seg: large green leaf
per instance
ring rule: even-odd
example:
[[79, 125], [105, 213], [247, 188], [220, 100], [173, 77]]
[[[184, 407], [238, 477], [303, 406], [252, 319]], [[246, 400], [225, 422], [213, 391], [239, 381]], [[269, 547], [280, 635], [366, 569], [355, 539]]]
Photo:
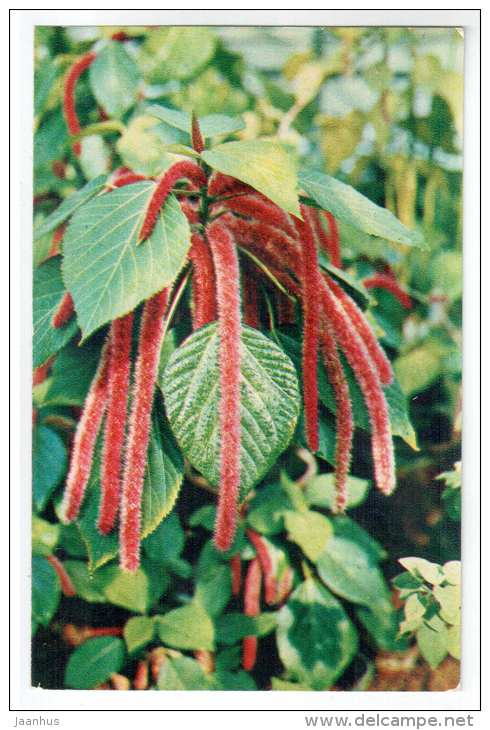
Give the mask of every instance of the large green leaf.
[[95, 97], [99, 105], [106, 111], [109, 116], [119, 118], [135, 103], [138, 91], [139, 72], [138, 67], [120, 42], [109, 42], [97, 55], [95, 60], [90, 67], [90, 83]]
[[35, 622], [45, 626], [49, 624], [58, 606], [61, 594], [59, 579], [52, 565], [43, 556], [34, 556], [32, 559], [32, 617]]
[[34, 239], [36, 240], [49, 233], [59, 226], [72, 215], [76, 210], [87, 202], [104, 188], [107, 179], [107, 175], [101, 175], [88, 182], [84, 187], [73, 193], [67, 198], [46, 218], [34, 229]]
[[280, 658], [291, 677], [312, 687], [317, 690], [327, 690], [342, 673], [356, 654], [358, 643], [356, 631], [337, 599], [326, 588], [311, 578], [307, 578], [293, 593], [278, 615], [277, 641]]
[[202, 153], [202, 158], [212, 167], [225, 174], [230, 175], [248, 184], [263, 194], [283, 209], [295, 215], [300, 216], [300, 212], [297, 191], [297, 170], [295, 158], [281, 143], [267, 140], [247, 140], [222, 144]]
[[341, 221], [371, 235], [406, 245], [424, 247], [423, 237], [417, 232], [408, 229], [387, 209], [379, 207], [352, 187], [326, 174], [312, 170], [301, 170], [298, 176], [300, 186], [323, 208], [330, 212]]
[[78, 328], [76, 317], [72, 317], [63, 327], [54, 329], [51, 325], [51, 321], [65, 293], [65, 289], [60, 270], [60, 257], [55, 257], [47, 261], [34, 271], [33, 290], [33, 366], [37, 367], [44, 363], [49, 357], [57, 352], [74, 336]]
[[74, 342], [68, 344], [57, 356], [52, 368], [49, 387], [43, 401], [43, 405], [71, 406], [82, 406], [97, 368], [100, 356], [102, 342], [95, 337], [80, 347]]
[[[241, 130], [245, 128], [245, 123], [241, 116], [231, 116], [223, 114], [210, 114], [198, 118], [201, 134], [206, 138], [223, 135], [227, 135]], [[190, 142], [192, 124], [192, 115], [187, 112], [173, 109], [159, 105], [151, 105], [144, 110], [146, 114], [153, 116], [178, 129], [187, 133]]]
[[375, 563], [371, 562], [370, 557], [358, 544], [347, 539], [335, 536], [329, 540], [323, 553], [317, 562], [318, 573], [325, 584], [335, 593], [352, 602], [371, 607], [377, 604], [385, 604], [389, 602], [389, 593], [388, 588], [379, 569]]
[[216, 40], [210, 29], [205, 27], [173, 27], [169, 26], [156, 29], [146, 38], [142, 48], [141, 63], [149, 82], [155, 84], [162, 83], [170, 79], [186, 79], [192, 76], [209, 61], [214, 52]]
[[64, 476], [67, 465], [67, 452], [63, 441], [59, 434], [44, 425], [40, 425], [33, 430], [32, 458], [32, 477], [33, 499], [36, 509], [42, 511], [51, 494]]
[[149, 582], [148, 577], [141, 567], [134, 573], [130, 574], [121, 570], [116, 564], [105, 567], [103, 572], [104, 590], [104, 595], [109, 602], [115, 605], [137, 613], [144, 613], [147, 611], [149, 602]]
[[[243, 494], [261, 480], [273, 465], [279, 455], [287, 446], [294, 432], [299, 408], [298, 386], [292, 363], [278, 347], [255, 329], [244, 327], [241, 334], [241, 381], [240, 385], [241, 405], [241, 488]], [[220, 466], [219, 401], [220, 396], [218, 355], [219, 337], [217, 324], [211, 324], [193, 333], [173, 354], [160, 382], [164, 394], [168, 418], [176, 438], [189, 461], [215, 486], [219, 483]]]
[[85, 338], [102, 325], [131, 311], [141, 302], [171, 284], [183, 266], [190, 243], [189, 225], [175, 198], [171, 195], [160, 213], [152, 235], [141, 245], [137, 246], [137, 239], [147, 207], [155, 187], [154, 182], [141, 182], [118, 189], [92, 200], [78, 211], [71, 221], [64, 238], [63, 278], [73, 297], [80, 325]]
[[71, 653], [65, 672], [64, 682], [66, 686], [76, 689], [91, 689], [104, 682], [113, 674], [120, 671], [125, 657], [125, 649], [123, 639], [112, 637], [97, 637], [86, 641]]
[[189, 650], [194, 649], [214, 650], [214, 625], [209, 615], [199, 603], [194, 602], [186, 606], [172, 610], [164, 615], [155, 617], [157, 632], [159, 637], [164, 644], [177, 648]]

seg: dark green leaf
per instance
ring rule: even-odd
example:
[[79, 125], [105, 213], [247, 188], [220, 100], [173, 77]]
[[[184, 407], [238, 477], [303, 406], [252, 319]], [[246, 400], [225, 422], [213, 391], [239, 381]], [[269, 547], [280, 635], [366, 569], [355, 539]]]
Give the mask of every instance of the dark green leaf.
[[43, 425], [35, 427], [33, 433], [32, 456], [32, 477], [33, 499], [36, 509], [42, 511], [52, 493], [64, 476], [67, 468], [67, 453], [65, 445], [61, 437], [55, 431]]
[[95, 374], [100, 357], [101, 343], [97, 338], [91, 338], [91, 340], [80, 347], [75, 343], [69, 343], [57, 356], [52, 368], [50, 384], [44, 400], [45, 405], [82, 406], [93, 378]]
[[65, 685], [75, 689], [91, 689], [104, 682], [114, 673], [119, 672], [123, 665], [125, 654], [124, 642], [120, 638], [108, 637], [97, 637], [86, 641], [72, 652], [69, 658], [65, 673]]
[[44, 626], [49, 624], [58, 607], [61, 593], [60, 585], [58, 577], [53, 567], [44, 557], [34, 556], [32, 560], [32, 617], [35, 622]]
[[107, 599], [104, 593], [105, 583], [105, 579], [102, 573], [98, 572], [94, 574], [89, 574], [88, 566], [86, 562], [78, 560], [68, 560], [64, 562], [64, 566], [70, 577], [75, 588], [78, 597], [90, 603], [106, 603]]

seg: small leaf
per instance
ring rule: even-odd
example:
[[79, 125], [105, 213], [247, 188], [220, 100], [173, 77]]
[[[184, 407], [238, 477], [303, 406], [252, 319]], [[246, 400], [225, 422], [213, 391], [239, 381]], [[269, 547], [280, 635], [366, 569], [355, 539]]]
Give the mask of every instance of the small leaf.
[[[198, 118], [199, 126], [203, 137], [208, 138], [224, 135], [232, 134], [245, 128], [245, 123], [241, 116], [231, 116], [223, 114], [210, 114]], [[153, 116], [182, 131], [187, 133], [190, 141], [192, 117], [190, 113], [173, 109], [159, 105], [151, 105], [144, 110], [147, 115]]]
[[447, 645], [447, 629], [443, 628], [440, 632], [436, 632], [424, 624], [417, 632], [416, 636], [419, 649], [423, 657], [433, 670], [440, 664], [447, 654], [448, 650]]
[[216, 550], [211, 542], [208, 542], [201, 552], [197, 569], [197, 576], [195, 594], [195, 600], [201, 604], [210, 616], [215, 616], [222, 612], [231, 597], [231, 569], [228, 561], [223, 560], [223, 557]]
[[188, 650], [195, 649], [214, 650], [214, 627], [211, 619], [208, 614], [199, 603], [192, 603], [186, 606], [172, 610], [162, 616], [155, 617], [158, 636], [163, 643], [175, 648]]
[[121, 118], [124, 114], [136, 101], [138, 88], [139, 74], [138, 68], [120, 42], [110, 42], [98, 52], [95, 60], [90, 67], [90, 83], [95, 97], [98, 103], [110, 117]]
[[[305, 493], [306, 498], [309, 504], [325, 508], [332, 509], [335, 505], [335, 474], [322, 474], [310, 480], [306, 486]], [[347, 481], [347, 501], [346, 508], [351, 508], [359, 506], [366, 498], [370, 485], [369, 481], [350, 476]]]
[[387, 209], [379, 207], [352, 187], [332, 177], [313, 170], [304, 170], [299, 172], [299, 184], [319, 205], [341, 221], [366, 233], [399, 243], [412, 246], [425, 247], [422, 236], [416, 232], [408, 229]]
[[64, 476], [66, 471], [68, 459], [65, 445], [59, 434], [44, 425], [35, 427], [33, 434], [32, 455], [32, 477], [33, 499], [36, 508], [40, 513], [44, 508], [49, 498]]
[[371, 562], [377, 563], [386, 559], [388, 555], [385, 549], [365, 530], [356, 522], [345, 515], [339, 515], [331, 518], [335, 535], [355, 543], [361, 548], [368, 557]]
[[33, 284], [33, 368], [41, 365], [50, 357], [66, 345], [73, 337], [78, 329], [77, 320], [74, 316], [62, 328], [53, 328], [50, 323], [66, 291], [62, 278], [60, 268], [60, 257], [50, 259], [35, 270]]
[[59, 579], [53, 567], [44, 557], [34, 556], [32, 560], [32, 617], [35, 622], [44, 626], [48, 625], [57, 609], [61, 594]]
[[443, 581], [444, 577], [441, 566], [435, 563], [432, 563], [422, 558], [412, 557], [407, 557], [399, 560], [400, 564], [416, 577], [420, 577], [433, 585], [438, 585]]
[[447, 632], [447, 639], [446, 643], [448, 652], [453, 658], [460, 660], [461, 658], [461, 629], [460, 625], [454, 625], [450, 626]]
[[288, 534], [288, 539], [298, 544], [302, 551], [312, 562], [316, 562], [326, 548], [327, 544], [333, 533], [332, 525], [327, 518], [318, 512], [308, 510], [305, 512], [298, 512], [290, 511], [285, 513], [285, 524]]
[[137, 239], [150, 198], [155, 188], [155, 182], [142, 182], [116, 189], [87, 203], [75, 214], [64, 236], [63, 278], [74, 299], [78, 319], [85, 338], [102, 325], [131, 311], [141, 302], [171, 284], [183, 266], [190, 243], [189, 225], [175, 197], [169, 197], [160, 213], [152, 235], [143, 245], [137, 246]]
[[407, 640], [398, 635], [399, 629], [397, 613], [391, 604], [387, 602], [382, 604], [376, 604], [370, 608], [364, 607], [359, 607], [356, 611], [356, 615], [369, 634], [371, 635], [378, 647], [382, 650], [391, 652], [405, 650], [408, 645]]
[[343, 672], [356, 654], [358, 646], [357, 634], [341, 605], [326, 588], [319, 583], [309, 578], [296, 589], [278, 615], [277, 642], [280, 658], [291, 677], [318, 690], [327, 690]]
[[128, 651], [131, 653], [145, 646], [153, 640], [154, 630], [154, 619], [149, 617], [132, 617], [126, 622], [123, 632]]
[[124, 643], [120, 638], [108, 637], [97, 637], [86, 641], [71, 653], [65, 672], [65, 685], [75, 689], [91, 689], [104, 682], [113, 674], [119, 672], [123, 665], [125, 654]]
[[442, 569], [444, 574], [445, 579], [452, 585], [460, 585], [461, 581], [461, 561], [449, 561], [443, 565]]
[[371, 562], [368, 554], [355, 543], [343, 538], [335, 536], [328, 541], [325, 551], [317, 562], [317, 567], [320, 577], [333, 592], [350, 601], [370, 607], [379, 603], [383, 604], [389, 602], [389, 591], [381, 573], [376, 565]]
[[125, 573], [117, 566], [110, 566], [104, 569], [103, 577], [104, 579], [104, 594], [109, 602], [117, 606], [139, 613], [145, 613], [148, 607], [149, 597], [148, 593], [149, 589], [149, 582], [146, 573], [140, 568], [133, 574]]
[[433, 590], [433, 595], [441, 607], [440, 614], [441, 618], [450, 625], [459, 624], [461, 620], [461, 589], [459, 585], [436, 585]]
[[162, 521], [155, 531], [146, 538], [143, 544], [143, 548], [146, 554], [154, 561], [160, 563], [170, 563], [179, 557], [184, 547], [185, 541], [184, 533], [177, 515], [174, 511], [168, 518]]
[[204, 670], [196, 660], [186, 657], [180, 657], [176, 658], [166, 658], [161, 668], [157, 683], [158, 690], [176, 691], [181, 690], [206, 690], [217, 689], [211, 676], [205, 674]]
[[[263, 478], [289, 443], [293, 435], [299, 408], [299, 398], [297, 381], [292, 364], [279, 348], [255, 329], [244, 327], [241, 334], [241, 425], [242, 429], [241, 452], [241, 489], [243, 495]], [[196, 331], [174, 352], [160, 382], [171, 427], [184, 453], [194, 467], [200, 471], [211, 484], [218, 485], [220, 471], [218, 333], [216, 324], [211, 324]]]
[[79, 208], [100, 192], [105, 186], [107, 179], [107, 175], [100, 175], [89, 182], [79, 190], [73, 193], [67, 198], [46, 218], [34, 229], [34, 241], [53, 231], [72, 215]]
[[300, 217], [300, 212], [297, 191], [297, 171], [295, 159], [280, 143], [266, 140], [247, 140], [222, 144], [202, 153], [202, 158], [213, 168], [248, 184], [263, 194], [286, 211]]
[[215, 50], [216, 39], [210, 29], [205, 27], [184, 27], [171, 26], [155, 28], [148, 36], [143, 44], [141, 62], [148, 80], [151, 84], [159, 84], [171, 79], [187, 79], [191, 77], [209, 61]]
[[282, 532], [284, 528], [284, 516], [287, 511], [293, 509], [293, 503], [288, 495], [280, 484], [264, 484], [258, 489], [256, 494], [249, 504], [249, 508], [247, 512], [247, 521], [253, 529], [264, 535], [273, 535]]
[[75, 588], [78, 597], [89, 603], [106, 603], [107, 599], [104, 594], [105, 580], [102, 572], [90, 574], [86, 562], [78, 560], [68, 560], [64, 562], [64, 566], [70, 577]]
[[46, 556], [51, 555], [58, 543], [60, 531], [60, 525], [51, 523], [34, 515], [32, 521], [32, 551], [34, 555], [41, 556]]

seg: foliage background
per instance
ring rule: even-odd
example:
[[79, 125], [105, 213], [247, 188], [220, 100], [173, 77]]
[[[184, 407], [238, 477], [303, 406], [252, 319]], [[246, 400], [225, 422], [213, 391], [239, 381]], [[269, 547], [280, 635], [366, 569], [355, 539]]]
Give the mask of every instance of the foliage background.
[[[160, 172], [172, 159], [164, 146], [179, 141], [170, 126], [145, 115], [145, 104], [156, 103], [202, 114], [242, 114], [246, 124], [238, 138], [276, 137], [293, 147], [306, 165], [330, 173], [394, 212], [407, 227], [420, 229], [430, 247], [426, 250], [368, 241], [361, 235], [344, 240], [342, 252], [347, 271], [360, 280], [388, 263], [415, 304], [407, 311], [387, 292], [377, 290], [370, 314], [394, 363], [396, 374], [408, 400], [419, 451], [396, 439], [399, 487], [389, 500], [371, 491], [367, 445], [359, 443], [353, 473], [358, 478], [359, 498], [343, 527], [317, 495], [328, 483], [328, 476], [307, 485], [307, 511], [323, 515], [338, 536], [349, 539], [370, 557], [360, 600], [328, 578], [324, 581], [339, 598], [355, 628], [358, 644], [346, 670], [332, 673], [336, 689], [443, 689], [457, 685], [457, 661], [443, 650], [434, 656], [412, 632], [397, 638], [402, 613], [399, 590], [393, 593], [394, 608], [362, 620], [362, 606], [369, 605], [369, 581], [381, 570], [385, 587], [401, 570], [398, 559], [413, 555], [441, 565], [459, 559], [459, 486], [452, 465], [459, 460], [461, 408], [460, 363], [461, 334], [462, 34], [455, 29], [351, 28], [123, 28], [130, 38], [124, 45], [136, 69], [127, 100], [113, 110], [114, 129], [84, 138], [80, 163], [72, 158], [60, 102], [64, 75], [77, 56], [122, 28], [38, 28], [36, 34], [34, 177], [35, 225], [83, 183], [121, 163], [150, 175]], [[70, 401], [45, 397], [49, 389], [62, 390], [55, 374], [33, 393], [38, 416], [34, 433], [34, 626], [32, 682], [48, 688], [75, 686], [81, 681], [74, 661], [67, 679], [67, 660], [76, 653], [66, 640], [66, 625], [132, 627], [136, 640], [104, 638], [113, 663], [88, 685], [104, 684], [113, 672], [132, 678], [138, 661], [166, 641], [149, 618], [189, 604], [190, 597], [199, 592], [216, 634], [231, 633], [217, 648], [217, 671], [208, 676], [193, 657], [194, 645], [176, 645], [188, 660], [172, 655], [158, 681], [159, 688], [213, 688], [242, 689], [294, 689], [298, 682], [318, 689], [310, 672], [297, 672], [287, 658], [272, 617], [264, 619], [258, 665], [251, 676], [239, 671], [240, 631], [227, 626], [223, 614], [241, 612], [239, 600], [225, 601], [229, 607], [210, 607], [211, 596], [229, 594], [229, 573], [209, 552], [211, 498], [196, 486], [188, 483], [175, 513], [148, 549], [142, 590], [120, 584], [110, 565], [89, 581], [85, 548], [75, 528], [60, 527], [54, 507], [66, 472], [68, 433], [57, 417], [73, 420], [86, 386], [80, 379]], [[309, 574], [303, 564], [312, 546], [289, 525], [270, 537], [294, 567], [296, 586]], [[87, 74], [80, 82], [79, 106], [83, 126], [100, 122], [100, 110]], [[279, 468], [267, 484], [285, 498], [290, 480], [299, 479], [304, 466], [292, 450], [279, 464], [290, 477], [280, 479]], [[45, 556], [54, 552], [64, 562], [76, 586], [78, 596], [65, 598]], [[274, 516], [258, 495], [252, 526], [267, 534], [267, 520]], [[52, 245], [50, 235], [35, 242], [33, 258], [37, 268]], [[331, 471], [327, 461], [317, 460], [321, 476]], [[70, 348], [64, 348], [65, 368], [69, 367]], [[62, 159], [66, 164], [61, 178], [56, 163]], [[442, 472], [452, 472], [447, 481], [435, 479]], [[336, 659], [327, 655], [326, 668]], [[290, 509], [300, 514], [305, 505]], [[77, 660], [86, 667], [87, 656]]]

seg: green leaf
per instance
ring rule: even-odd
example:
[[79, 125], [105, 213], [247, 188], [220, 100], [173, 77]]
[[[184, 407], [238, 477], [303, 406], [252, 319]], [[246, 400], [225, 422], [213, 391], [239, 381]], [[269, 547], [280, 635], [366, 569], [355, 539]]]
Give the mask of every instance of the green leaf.
[[268, 634], [276, 628], [277, 620], [277, 614], [273, 613], [264, 613], [255, 617], [247, 616], [241, 613], [232, 612], [219, 616], [215, 618], [216, 642], [222, 644], [231, 645], [241, 640], [247, 636], [263, 636]]
[[373, 301], [368, 290], [350, 274], [342, 269], [339, 269], [329, 262], [328, 256], [321, 249], [318, 253], [318, 257], [321, 268], [329, 273], [356, 302], [363, 310]]
[[104, 594], [109, 602], [115, 605], [137, 613], [144, 613], [148, 610], [149, 596], [149, 583], [147, 575], [141, 567], [134, 573], [130, 574], [123, 571], [117, 566], [111, 565], [104, 569], [103, 577], [104, 581]]
[[59, 540], [60, 528], [60, 524], [53, 524], [34, 515], [32, 521], [31, 539], [32, 543], [32, 551], [33, 555], [42, 556], [47, 556], [51, 554], [57, 545]]
[[68, 560], [64, 562], [64, 566], [70, 577], [75, 588], [78, 597], [89, 603], [106, 603], [107, 599], [104, 593], [105, 583], [105, 579], [102, 571], [91, 575], [89, 572], [87, 563], [79, 560]]
[[159, 84], [171, 79], [188, 79], [204, 66], [210, 59], [214, 52], [216, 41], [215, 36], [208, 27], [170, 27], [155, 28], [148, 36], [143, 45], [141, 63], [148, 81], [153, 84]]
[[256, 496], [251, 500], [247, 514], [247, 522], [255, 530], [264, 535], [271, 535], [281, 533], [284, 529], [284, 516], [287, 511], [293, 509], [293, 504], [290, 497], [284, 490], [280, 484], [263, 484], [257, 492]]
[[199, 603], [194, 602], [186, 606], [172, 610], [162, 616], [155, 616], [158, 636], [164, 644], [175, 648], [188, 650], [195, 649], [214, 650], [214, 625], [209, 615]]
[[277, 643], [280, 657], [291, 678], [308, 685], [317, 690], [327, 690], [343, 672], [356, 654], [358, 646], [357, 633], [341, 605], [327, 589], [310, 577], [296, 589], [278, 615]]
[[[309, 504], [328, 509], [333, 509], [335, 502], [335, 474], [322, 474], [310, 480], [306, 486], [305, 493], [306, 498]], [[346, 508], [351, 508], [356, 507], [363, 503], [366, 498], [370, 485], [370, 481], [349, 476], [347, 482], [347, 501]]]
[[79, 190], [73, 193], [67, 198], [46, 218], [35, 229], [33, 235], [35, 240], [53, 231], [72, 215], [74, 214], [76, 210], [87, 202], [104, 188], [107, 180], [107, 175], [100, 175], [89, 182]]
[[[84, 137], [80, 140], [81, 148], [81, 153], [79, 159], [82, 170], [85, 178], [90, 179], [107, 172], [111, 166], [111, 149], [101, 136], [102, 130], [98, 134], [95, 128], [94, 133]], [[88, 130], [84, 130], [84, 135], [87, 131]]]
[[76, 689], [91, 689], [104, 682], [114, 673], [119, 672], [123, 665], [125, 656], [124, 642], [120, 638], [108, 637], [97, 637], [86, 641], [71, 653], [65, 672], [64, 682], [66, 686]]
[[318, 512], [309, 511], [301, 512], [290, 511], [285, 513], [285, 524], [288, 534], [289, 540], [298, 544], [302, 551], [311, 561], [316, 562], [325, 549], [333, 533], [332, 525], [327, 518]]
[[445, 357], [447, 357], [448, 349], [441, 343], [434, 340], [428, 340], [417, 347], [399, 356], [394, 362], [393, 366], [398, 380], [404, 392], [409, 396], [413, 394], [422, 392], [443, 374]]
[[82, 406], [97, 368], [100, 356], [102, 342], [95, 337], [81, 347], [74, 342], [69, 343], [57, 356], [51, 371], [50, 384], [44, 400], [44, 405], [75, 406]]
[[153, 640], [154, 632], [154, 619], [149, 617], [132, 617], [125, 624], [123, 633], [126, 643], [128, 651], [131, 653], [145, 646]]
[[138, 67], [120, 42], [110, 42], [98, 52], [95, 60], [90, 67], [90, 84], [97, 102], [105, 111], [111, 117], [121, 118], [124, 114], [136, 101], [138, 89], [139, 75]]
[[206, 674], [201, 666], [196, 660], [186, 657], [179, 657], [177, 658], [166, 658], [161, 668], [157, 684], [159, 690], [177, 691], [180, 690], [206, 690], [217, 689], [211, 676]]
[[177, 559], [181, 554], [185, 544], [185, 536], [177, 515], [174, 511], [163, 521], [160, 524], [155, 531], [146, 538], [143, 544], [143, 548], [146, 554], [155, 562], [168, 564]]
[[[245, 128], [245, 123], [242, 117], [238, 116], [231, 116], [223, 114], [210, 114], [198, 118], [199, 125], [201, 133], [205, 138], [209, 138], [222, 135], [228, 135], [241, 130]], [[178, 129], [186, 133], [190, 140], [192, 125], [192, 116], [190, 113], [173, 109], [159, 105], [151, 105], [144, 110], [147, 115], [153, 116]]]
[[46, 360], [65, 346], [78, 330], [77, 319], [73, 316], [69, 322], [59, 329], [51, 327], [51, 321], [65, 293], [65, 289], [60, 270], [60, 257], [55, 257], [47, 261], [35, 270], [33, 282], [33, 367], [37, 367], [43, 364]]
[[389, 603], [375, 604], [372, 608], [360, 607], [356, 610], [356, 616], [374, 640], [378, 648], [385, 651], [401, 651], [407, 648], [407, 640], [398, 636], [399, 625], [397, 613]]
[[300, 217], [300, 212], [297, 191], [297, 171], [295, 158], [281, 143], [265, 140], [247, 140], [230, 142], [215, 147], [211, 150], [203, 152], [201, 156], [207, 164], [221, 172], [234, 177], [248, 184], [263, 194], [286, 211]]
[[440, 631], [435, 631], [424, 624], [417, 632], [416, 636], [418, 645], [420, 652], [432, 669], [435, 669], [444, 659], [448, 652], [447, 642], [448, 642], [447, 630], [445, 627]]
[[389, 602], [389, 591], [381, 573], [376, 565], [371, 562], [370, 557], [364, 550], [355, 543], [349, 540], [335, 536], [328, 541], [325, 551], [317, 562], [317, 567], [320, 577], [333, 592], [350, 601], [371, 607], [377, 604], [383, 604]]
[[449, 624], [459, 624], [461, 620], [461, 589], [459, 585], [448, 585], [442, 586], [438, 585], [433, 588], [433, 594], [441, 608], [440, 613], [441, 618]]
[[53, 567], [44, 557], [38, 556], [33, 556], [32, 561], [32, 617], [35, 622], [44, 626], [48, 625], [57, 609], [61, 594], [59, 579]]
[[[241, 489], [243, 495], [265, 476], [292, 438], [299, 410], [299, 398], [297, 381], [292, 363], [278, 347], [255, 329], [244, 327], [241, 334], [241, 369], [242, 379], [240, 384], [242, 437], [241, 442]], [[218, 331], [216, 323], [197, 330], [174, 352], [160, 382], [171, 427], [184, 453], [194, 467], [200, 471], [211, 484], [218, 485], [220, 472]]]
[[141, 302], [171, 284], [183, 266], [190, 243], [190, 228], [174, 196], [169, 197], [160, 213], [152, 235], [141, 245], [137, 246], [137, 239], [148, 204], [155, 187], [154, 182], [141, 182], [114, 190], [87, 203], [75, 214], [64, 236], [63, 278], [73, 297], [80, 325], [86, 338], [102, 325], [131, 311]]
[[388, 556], [386, 550], [365, 530], [356, 522], [345, 515], [338, 515], [331, 518], [334, 528], [334, 532], [337, 537], [344, 538], [357, 544], [366, 554], [371, 562], [376, 563], [385, 560]]
[[453, 625], [448, 628], [446, 644], [448, 652], [451, 656], [459, 660], [461, 659], [461, 629], [460, 625]]
[[43, 510], [49, 498], [64, 476], [67, 468], [67, 450], [61, 437], [55, 431], [43, 425], [35, 427], [33, 433], [32, 456], [32, 484], [34, 505], [39, 512]]
[[231, 596], [231, 571], [229, 562], [224, 560], [214, 547], [212, 543], [208, 542], [201, 552], [197, 568], [197, 576], [195, 594], [195, 600], [202, 605], [209, 615], [214, 617], [222, 611], [228, 602]]
[[169, 167], [175, 161], [175, 157], [169, 153], [169, 145], [174, 145], [180, 141], [179, 135], [170, 135], [168, 131], [175, 131], [167, 125], [160, 124], [151, 116], [143, 115], [131, 119], [123, 134], [119, 138], [116, 145], [117, 151], [121, 157], [124, 165], [133, 170], [148, 176], [158, 175]]
[[422, 236], [416, 232], [408, 229], [387, 209], [379, 207], [352, 187], [343, 183], [328, 175], [312, 170], [301, 170], [298, 176], [300, 185], [321, 207], [330, 212], [342, 222], [357, 228], [366, 233], [402, 244], [424, 248], [424, 242]]
[[433, 563], [422, 558], [412, 557], [408, 557], [399, 559], [400, 564], [414, 576], [423, 578], [424, 580], [433, 585], [439, 585], [444, 579], [444, 574], [440, 565]]

